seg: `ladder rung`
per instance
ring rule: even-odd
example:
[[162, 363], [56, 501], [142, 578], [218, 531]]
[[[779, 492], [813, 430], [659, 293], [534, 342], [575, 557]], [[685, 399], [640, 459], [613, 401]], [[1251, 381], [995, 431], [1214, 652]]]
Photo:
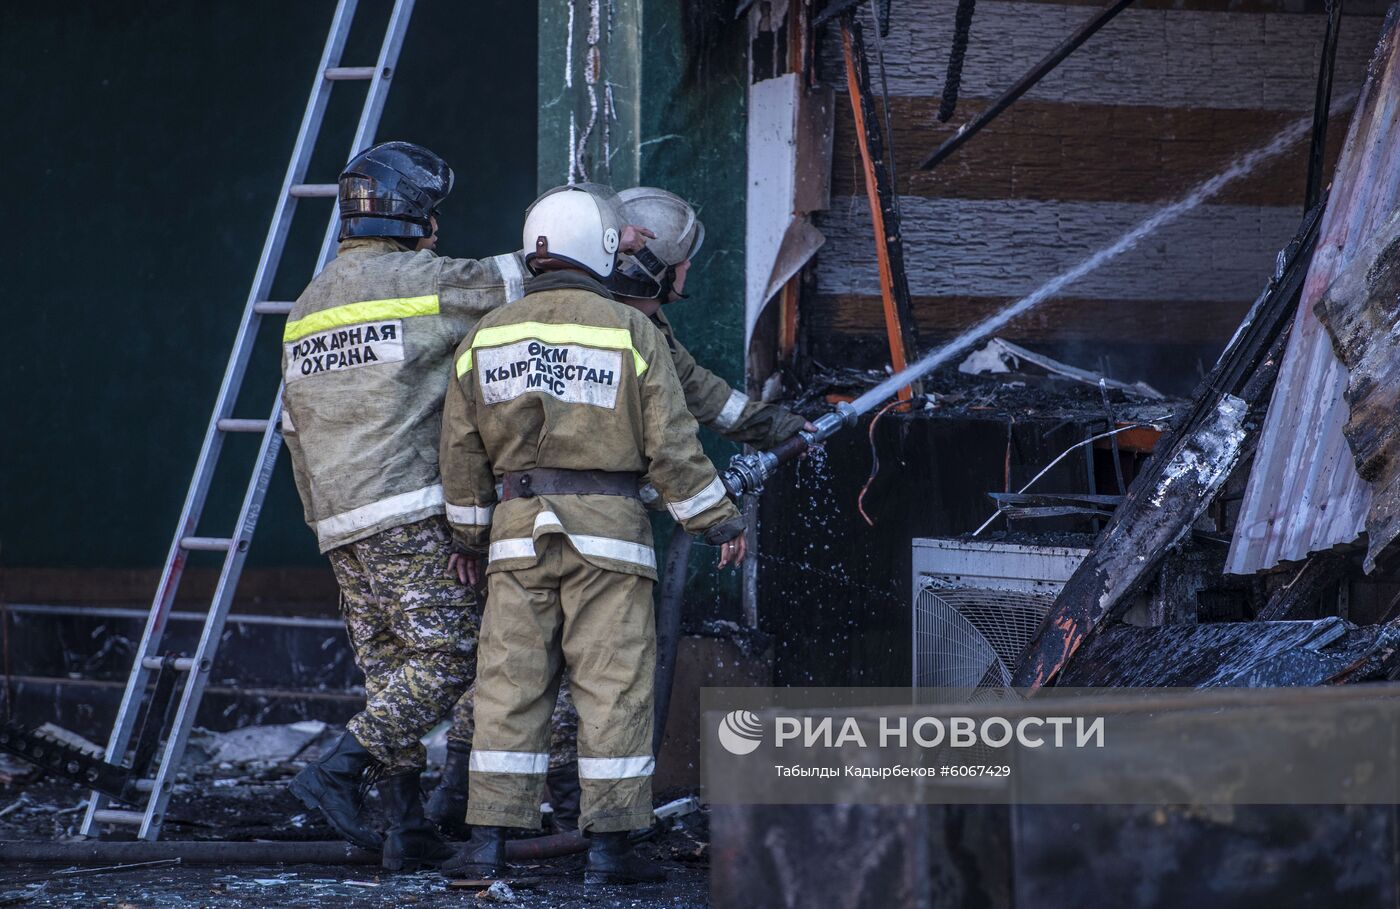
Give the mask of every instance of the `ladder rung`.
[[324, 73], [325, 79], [332, 81], [359, 80], [368, 80], [373, 78], [377, 70], [376, 66], [365, 66], [363, 67], [336, 67], [328, 68]]
[[267, 429], [268, 421], [264, 419], [249, 419], [225, 418], [219, 420], [217, 424], [218, 429], [225, 432], [238, 432], [261, 433]]
[[133, 786], [137, 791], [146, 792], [150, 792], [154, 790], [155, 786], [155, 781], [151, 779], [142, 779], [134, 781]]
[[338, 184], [294, 184], [290, 190], [290, 195], [297, 198], [335, 198], [338, 193]]
[[[193, 658], [176, 658], [173, 662], [173, 668], [179, 671], [189, 671], [195, 666]], [[147, 669], [158, 670], [162, 667], [164, 660], [160, 657], [144, 657], [141, 664]]]
[[227, 551], [233, 547], [233, 540], [226, 538], [192, 537], [183, 537], [179, 545], [186, 550], [211, 551]]
[[144, 821], [144, 812], [130, 810], [112, 809], [97, 809], [93, 814], [93, 820], [98, 823], [106, 823], [136, 825], [141, 825]]
[[293, 304], [291, 302], [273, 301], [259, 301], [254, 303], [254, 312], [267, 315], [274, 315], [278, 314], [285, 315], [290, 313]]

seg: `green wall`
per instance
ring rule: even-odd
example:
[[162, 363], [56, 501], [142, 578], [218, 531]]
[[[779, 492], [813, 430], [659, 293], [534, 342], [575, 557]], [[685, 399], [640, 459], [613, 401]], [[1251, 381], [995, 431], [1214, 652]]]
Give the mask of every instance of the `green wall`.
[[[539, 185], [542, 190], [569, 180], [570, 115], [577, 144], [596, 104], [603, 109], [602, 85], [611, 84], [614, 115], [607, 122], [606, 149], [601, 117], [595, 123], [581, 157], [584, 177], [621, 188], [637, 183], [660, 186], [686, 197], [696, 206], [706, 227], [706, 239], [686, 282], [690, 298], [666, 309], [683, 341], [701, 363], [743, 388], [743, 262], [745, 217], [747, 68], [745, 22], [733, 18], [733, 4], [671, 0], [599, 0], [598, 49], [601, 72], [590, 100], [586, 72], [592, 23], [590, 0], [539, 0]], [[736, 572], [715, 573], [716, 548], [698, 545], [692, 551], [688, 599], [710, 615], [737, 618], [740, 589]], [[707, 452], [720, 466], [739, 448], [702, 429]], [[658, 543], [663, 549], [674, 527], [668, 517], [654, 520]], [[565, 74], [566, 61], [572, 63], [571, 84]]]
[[[4, 406], [0, 453], [0, 563], [11, 566], [148, 567], [163, 560], [258, 257], [334, 4], [331, 0], [105, 1], [99, 4], [4, 4], [0, 12], [0, 122], [6, 123], [4, 213], [10, 228], [0, 259], [0, 286], [8, 329], [0, 381]], [[457, 190], [443, 207], [442, 252], [480, 257], [517, 247], [520, 217], [535, 191], [536, 9], [517, 0], [419, 0], [379, 136], [417, 140], [444, 155], [458, 173]], [[253, 565], [317, 564], [313, 538], [304, 524], [284, 454], [249, 558]], [[364, 83], [342, 83], [336, 90], [309, 179], [330, 182], [345, 159]], [[277, 286], [278, 299], [292, 299], [305, 284], [331, 203], [303, 200]], [[252, 439], [235, 439], [224, 455], [231, 469], [220, 474], [201, 532], [220, 536], [230, 528], [249, 465]], [[265, 415], [277, 384], [277, 319], [260, 342], [239, 415]], [[342, 62], [372, 64], [389, 3], [365, 0]]]

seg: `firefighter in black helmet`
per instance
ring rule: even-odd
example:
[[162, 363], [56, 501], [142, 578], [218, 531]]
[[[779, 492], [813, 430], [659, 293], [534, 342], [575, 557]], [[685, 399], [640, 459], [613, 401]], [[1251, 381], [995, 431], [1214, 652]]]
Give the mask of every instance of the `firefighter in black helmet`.
[[[284, 334], [283, 428], [305, 514], [338, 579], [344, 616], [357, 663], [365, 674], [367, 701], [336, 745], [292, 780], [291, 789], [307, 806], [318, 809], [342, 836], [363, 847], [381, 849], [388, 870], [438, 863], [451, 853], [424, 818], [418, 780], [426, 759], [420, 738], [448, 711], [474, 679], [477, 629], [471, 593], [450, 552], [451, 538], [437, 458], [442, 407], [455, 348], [480, 317], [519, 295], [525, 271], [517, 253], [480, 260], [442, 258], [435, 254], [438, 206], [452, 189], [453, 172], [439, 156], [413, 143], [389, 142], [367, 149], [348, 163], [339, 180], [340, 241], [336, 257], [310, 284], [292, 307]], [[361, 817], [361, 785], [371, 769], [377, 775], [388, 828], [383, 838]]]
[[391, 237], [409, 239], [427, 238], [433, 241], [426, 249], [435, 247], [437, 207], [453, 189], [454, 173], [445, 161], [424, 147], [409, 142], [393, 141], [373, 146], [350, 161], [340, 176], [338, 197], [341, 220], [340, 241], [355, 237]]

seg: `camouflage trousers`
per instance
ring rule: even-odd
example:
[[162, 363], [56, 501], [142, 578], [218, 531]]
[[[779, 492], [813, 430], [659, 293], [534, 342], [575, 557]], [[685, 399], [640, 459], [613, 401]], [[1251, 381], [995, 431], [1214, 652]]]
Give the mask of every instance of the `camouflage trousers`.
[[451, 541], [450, 528], [443, 517], [433, 517], [386, 530], [327, 553], [341, 591], [341, 607], [357, 664], [365, 676], [367, 705], [347, 723], [347, 728], [389, 774], [424, 768], [426, 755], [420, 739], [445, 716], [474, 680], [479, 625], [473, 595], [450, 576], [447, 567]]
[[[567, 670], [564, 671], [550, 724], [551, 733], [549, 762], [551, 769], [576, 761], [579, 716], [575, 708], [569, 685]], [[451, 727], [447, 738], [470, 746], [475, 728], [473, 704], [476, 687], [474, 683], [458, 702], [453, 711]]]

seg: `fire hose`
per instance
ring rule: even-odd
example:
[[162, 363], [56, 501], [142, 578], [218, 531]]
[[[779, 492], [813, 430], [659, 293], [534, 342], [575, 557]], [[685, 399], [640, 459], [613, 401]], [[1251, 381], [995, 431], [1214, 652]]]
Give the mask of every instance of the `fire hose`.
[[859, 412], [852, 404], [843, 402], [832, 412], [825, 414], [813, 421], [814, 430], [799, 432], [787, 440], [768, 450], [746, 454], [735, 455], [720, 476], [729, 494], [736, 500], [745, 494], [757, 493], [781, 465], [797, 458], [810, 448], [826, 440], [843, 428], [854, 426], [858, 420]]

